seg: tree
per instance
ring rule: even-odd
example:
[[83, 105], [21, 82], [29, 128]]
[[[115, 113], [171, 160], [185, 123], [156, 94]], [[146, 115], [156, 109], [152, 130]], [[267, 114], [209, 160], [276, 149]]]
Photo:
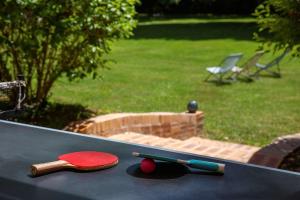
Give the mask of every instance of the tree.
[[5, 81], [14, 80], [18, 74], [24, 74], [27, 84], [26, 90], [27, 100], [31, 103], [40, 103], [46, 100], [53, 84], [60, 76], [65, 75], [71, 80], [78, 78], [83, 78], [90, 74], [97, 76], [96, 68], [105, 66], [106, 61], [103, 56], [110, 52], [110, 43], [117, 39], [130, 36], [136, 24], [134, 17], [136, 0], [59, 0], [2, 0], [0, 3], [0, 80]]
[[274, 44], [275, 50], [279, 49], [283, 49], [288, 47], [296, 49], [294, 52], [296, 56], [300, 56], [300, 0], [267, 0], [262, 4], [257, 7], [255, 14], [257, 16], [258, 22], [260, 28], [258, 34], [256, 34], [256, 38], [260, 41], [264, 43], [269, 45]]

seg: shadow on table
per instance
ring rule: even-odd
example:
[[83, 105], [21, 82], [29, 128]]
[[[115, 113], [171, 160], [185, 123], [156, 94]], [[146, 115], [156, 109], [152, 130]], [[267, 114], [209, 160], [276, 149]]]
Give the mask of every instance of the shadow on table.
[[79, 104], [71, 104], [51, 103], [47, 103], [46, 105], [40, 108], [33, 108], [27, 107], [22, 111], [9, 115], [4, 115], [0, 116], [0, 119], [2, 119], [24, 123], [52, 128], [59, 129], [63, 129], [67, 126], [71, 124], [71, 122], [76, 122], [91, 118], [97, 114], [97, 112], [90, 110], [83, 106]]
[[140, 164], [138, 163], [131, 166], [127, 168], [127, 173], [132, 176], [140, 178], [149, 179], [175, 179], [183, 176], [187, 174], [208, 175], [222, 176], [222, 174], [214, 172], [211, 172], [203, 170], [196, 170], [194, 169], [192, 170], [185, 166], [180, 164], [175, 163], [163, 162], [156, 162], [156, 169], [153, 173], [147, 174], [143, 173], [140, 169]]

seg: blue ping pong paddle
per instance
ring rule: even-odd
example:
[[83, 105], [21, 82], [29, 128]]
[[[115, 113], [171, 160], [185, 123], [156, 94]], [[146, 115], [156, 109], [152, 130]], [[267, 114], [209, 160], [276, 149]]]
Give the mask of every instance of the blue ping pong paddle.
[[133, 152], [132, 155], [137, 157], [146, 158], [162, 161], [177, 163], [185, 165], [189, 167], [198, 169], [205, 170], [213, 172], [224, 173], [225, 165], [226, 164], [211, 162], [200, 160], [193, 159], [189, 160], [185, 160], [172, 158], [154, 155], [138, 153], [139, 152]]

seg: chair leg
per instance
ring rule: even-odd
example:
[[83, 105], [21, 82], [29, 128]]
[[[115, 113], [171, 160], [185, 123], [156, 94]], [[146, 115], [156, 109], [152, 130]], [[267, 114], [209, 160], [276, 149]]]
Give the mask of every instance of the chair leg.
[[232, 79], [230, 80], [236, 81], [238, 76], [240, 75], [240, 73], [234, 72], [232, 72], [228, 77], [227, 79]]
[[211, 73], [206, 77], [207, 78], [203, 80], [206, 82], [207, 82], [212, 75]]
[[277, 71], [279, 78], [281, 76], [281, 72], [279, 64], [277, 64]]
[[253, 78], [251, 74], [250, 73], [246, 73], [242, 75], [248, 80], [246, 81], [253, 81]]
[[219, 80], [217, 81], [221, 83], [223, 79], [223, 75], [221, 73], [218, 79]]
[[254, 73], [249, 76], [252, 77], [253, 77], [257, 79], [259, 78], [259, 73], [262, 71], [259, 69]]
[[273, 76], [278, 77], [280, 77], [280, 73], [278, 72], [273, 71], [265, 69], [267, 70], [264, 70]]

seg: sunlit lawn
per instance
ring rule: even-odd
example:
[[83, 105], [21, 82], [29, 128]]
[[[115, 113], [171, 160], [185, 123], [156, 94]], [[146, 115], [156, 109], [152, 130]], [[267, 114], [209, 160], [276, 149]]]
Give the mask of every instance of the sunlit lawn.
[[[78, 82], [68, 83], [66, 79], [60, 79], [52, 91], [51, 101], [70, 104], [79, 103], [92, 109], [96, 109], [103, 112], [147, 112], [164, 111], [181, 112], [185, 111], [187, 102], [193, 99], [199, 102], [200, 108], [205, 114], [205, 137], [254, 145], [264, 145], [281, 135], [300, 132], [300, 61], [287, 57], [282, 63], [282, 78], [275, 78], [264, 76], [254, 82], [237, 82], [232, 84], [218, 85], [202, 81], [207, 77], [206, 67], [217, 65], [229, 53], [244, 52], [244, 57], [240, 64], [253, 55], [259, 44], [252, 40], [252, 32], [256, 30], [255, 20], [249, 18], [227, 19], [205, 19], [187, 18], [185, 19], [151, 20], [145, 20], [139, 24], [134, 37], [114, 43], [110, 58], [116, 61], [109, 64], [111, 70], [99, 70], [104, 75], [102, 80], [85, 79]], [[263, 57], [262, 62], [269, 60], [275, 56], [271, 52]]]

